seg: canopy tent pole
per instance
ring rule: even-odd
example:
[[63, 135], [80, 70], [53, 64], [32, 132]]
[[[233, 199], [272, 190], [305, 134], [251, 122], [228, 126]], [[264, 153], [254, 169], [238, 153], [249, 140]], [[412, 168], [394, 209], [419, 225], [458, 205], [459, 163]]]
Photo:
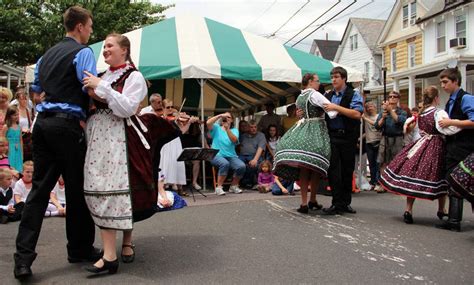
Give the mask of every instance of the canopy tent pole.
[[[205, 124], [204, 117], [204, 86], [205, 82], [204, 79], [199, 79], [200, 89], [200, 93], [201, 113], [201, 121]], [[202, 163], [202, 167], [203, 189], [206, 190], [206, 171], [205, 162], [203, 159]], [[205, 126], [204, 124], [201, 130], [202, 149], [203, 148], [205, 148]]]
[[[363, 137], [362, 139], [363, 133], [364, 119], [362, 118], [359, 120], [361, 121], [360, 126], [359, 145], [359, 162], [358, 181], [359, 189], [362, 190], [362, 162], [363, 142]], [[361, 82], [360, 87], [360, 91], [363, 95], [364, 86], [364, 83], [362, 82]], [[363, 98], [364, 108], [365, 110], [365, 98]]]

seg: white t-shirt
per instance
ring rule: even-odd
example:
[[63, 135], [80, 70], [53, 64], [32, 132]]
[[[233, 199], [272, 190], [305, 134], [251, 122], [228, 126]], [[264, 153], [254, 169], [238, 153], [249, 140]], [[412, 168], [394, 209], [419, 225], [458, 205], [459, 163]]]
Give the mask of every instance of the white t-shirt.
[[30, 184], [29, 188], [27, 188], [23, 180], [24, 179], [20, 179], [15, 185], [13, 192], [14, 195], [20, 195], [22, 203], [23, 202], [25, 202], [31, 190], [32, 186], [32, 184]]
[[64, 184], [62, 188], [60, 186], [57, 182], [56, 184], [52, 191], [56, 196], [59, 203], [62, 204], [66, 204], [66, 200], [65, 189]]

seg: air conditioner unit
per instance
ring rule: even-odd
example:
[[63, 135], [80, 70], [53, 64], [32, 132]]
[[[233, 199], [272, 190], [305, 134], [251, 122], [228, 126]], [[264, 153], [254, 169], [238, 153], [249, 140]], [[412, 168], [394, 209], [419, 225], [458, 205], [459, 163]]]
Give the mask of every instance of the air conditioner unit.
[[465, 48], [466, 46], [466, 38], [454, 38], [450, 40], [450, 48], [454, 48], [458, 49]]

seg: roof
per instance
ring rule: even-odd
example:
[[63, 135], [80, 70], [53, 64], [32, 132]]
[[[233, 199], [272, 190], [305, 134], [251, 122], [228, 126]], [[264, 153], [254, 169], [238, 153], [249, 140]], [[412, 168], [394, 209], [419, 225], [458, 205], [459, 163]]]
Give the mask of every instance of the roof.
[[472, 0], [458, 0], [450, 1], [450, 3], [446, 3], [446, 1], [442, 0], [436, 0], [435, 2], [434, 0], [432, 5], [428, 11], [423, 17], [418, 19], [416, 22], [418, 24], [435, 17], [446, 12], [456, 8], [459, 6], [472, 2]]
[[377, 19], [359, 18], [350, 18], [349, 21], [353, 23], [357, 28], [362, 37], [367, 45], [373, 53], [377, 45], [377, 40], [383, 28], [386, 21]]
[[316, 47], [317, 46], [320, 52], [322, 57], [325, 59], [333, 61], [337, 51], [340, 41], [338, 40], [323, 40], [315, 39], [311, 48], [311, 52], [313, 55]]

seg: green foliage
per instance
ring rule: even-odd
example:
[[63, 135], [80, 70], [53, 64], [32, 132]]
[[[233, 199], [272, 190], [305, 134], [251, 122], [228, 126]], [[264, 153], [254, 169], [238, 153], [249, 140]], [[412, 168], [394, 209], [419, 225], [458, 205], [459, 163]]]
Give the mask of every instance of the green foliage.
[[112, 32], [123, 33], [154, 23], [164, 19], [163, 11], [172, 6], [165, 6], [144, 1], [129, 1], [125, 0], [105, 1], [0, 1], [0, 58], [14, 65], [21, 66], [32, 64], [48, 49], [64, 37], [65, 31], [62, 25], [62, 14], [69, 6], [79, 5], [92, 11], [93, 17], [93, 27], [94, 31], [89, 42], [91, 44], [103, 40], [107, 34]]

